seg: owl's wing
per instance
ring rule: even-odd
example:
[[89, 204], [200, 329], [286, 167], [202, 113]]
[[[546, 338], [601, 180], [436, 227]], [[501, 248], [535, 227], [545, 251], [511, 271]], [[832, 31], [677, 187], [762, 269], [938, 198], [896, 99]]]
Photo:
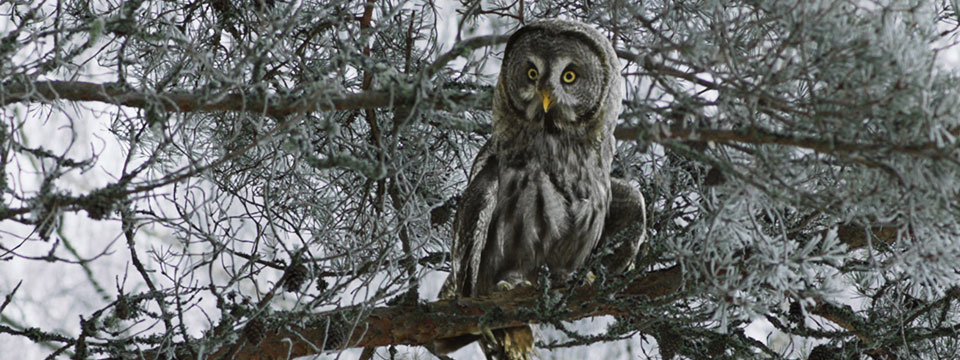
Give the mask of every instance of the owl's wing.
[[[494, 149], [493, 139], [482, 147], [474, 160], [467, 186], [460, 201], [453, 225], [453, 242], [451, 246], [451, 271], [440, 292], [440, 298], [452, 298], [460, 296], [474, 296], [482, 251], [485, 245], [489, 226], [496, 203], [498, 185], [497, 160]], [[480, 339], [480, 335], [468, 334], [462, 336], [434, 340], [434, 349], [441, 354], [447, 354]]]
[[605, 223], [600, 242], [594, 252], [601, 252], [601, 263], [612, 273], [619, 273], [628, 269], [632, 264], [641, 246], [646, 240], [646, 205], [642, 195], [638, 189], [625, 180], [611, 177], [611, 187], [612, 199]]
[[451, 248], [451, 272], [441, 291], [441, 297], [470, 296], [474, 294], [481, 254], [487, 239], [487, 232], [496, 203], [496, 196], [498, 188], [497, 161], [491, 139], [481, 149], [474, 160], [467, 186], [460, 201], [453, 225], [453, 242]]

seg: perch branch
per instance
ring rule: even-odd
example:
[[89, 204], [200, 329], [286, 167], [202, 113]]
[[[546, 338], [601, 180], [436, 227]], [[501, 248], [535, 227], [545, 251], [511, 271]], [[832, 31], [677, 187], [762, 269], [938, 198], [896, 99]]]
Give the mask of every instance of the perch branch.
[[[292, 358], [345, 348], [396, 345], [426, 345], [437, 339], [480, 332], [481, 323], [490, 328], [513, 327], [541, 320], [535, 311], [542, 295], [532, 288], [520, 288], [509, 292], [499, 293], [489, 297], [440, 300], [424, 304], [402, 304], [365, 310], [351, 307], [311, 315], [302, 327], [268, 330], [265, 336], [255, 344], [242, 339], [243, 344], [238, 347], [224, 346], [220, 349], [236, 348], [234, 353], [215, 353], [212, 358], [255, 359], [270, 359], [287, 356], [289, 350]], [[620, 315], [630, 313], [630, 300], [647, 301], [676, 293], [683, 282], [681, 269], [678, 265], [668, 269], [650, 272], [632, 282], [616, 295], [618, 302], [598, 301], [596, 289], [589, 286], [574, 289], [560, 311], [562, 319], [550, 319], [569, 321], [601, 315]], [[361, 310], [365, 313], [359, 325], [352, 327], [349, 321], [339, 321], [330, 319], [342, 319], [344, 314], [358, 314]], [[349, 334], [351, 328], [356, 329]]]

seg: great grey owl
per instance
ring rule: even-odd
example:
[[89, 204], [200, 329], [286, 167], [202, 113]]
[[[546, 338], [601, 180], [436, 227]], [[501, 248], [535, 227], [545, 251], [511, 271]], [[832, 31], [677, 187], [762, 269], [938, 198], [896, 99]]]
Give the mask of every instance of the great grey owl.
[[[602, 238], [611, 239], [630, 225], [645, 222], [643, 198], [629, 183], [609, 177], [615, 148], [613, 133], [624, 93], [619, 63], [611, 43], [593, 28], [580, 22], [553, 19], [534, 22], [516, 31], [507, 42], [493, 104], [493, 135], [476, 157], [454, 221], [454, 240], [452, 246], [452, 270], [441, 292], [442, 297], [489, 295], [493, 292], [536, 282], [541, 268], [548, 269], [552, 283], [563, 282], [586, 261]], [[477, 335], [438, 340], [435, 345], [440, 353], [447, 353], [478, 339], [488, 358], [526, 359], [532, 349], [533, 337], [529, 326], [491, 330], [486, 336]], [[628, 240], [609, 245], [614, 251], [603, 259], [608, 271], [619, 272], [626, 268], [635, 256], [645, 229], [639, 229]]]

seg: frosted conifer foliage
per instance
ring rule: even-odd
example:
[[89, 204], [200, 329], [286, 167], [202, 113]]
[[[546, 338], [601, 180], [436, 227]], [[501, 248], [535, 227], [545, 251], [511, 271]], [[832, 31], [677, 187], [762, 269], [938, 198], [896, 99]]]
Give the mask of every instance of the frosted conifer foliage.
[[[246, 358], [262, 353], [271, 356], [432, 357], [432, 339], [521, 322], [539, 323], [541, 354], [563, 358], [602, 354], [610, 358], [958, 358], [960, 262], [960, 149], [960, 82], [956, 71], [959, 16], [952, 1], [456, 1], [81, 1], [0, 3], [0, 310], [0, 348], [24, 348], [28, 356]], [[590, 22], [613, 40], [627, 85], [613, 174], [636, 185], [647, 199], [647, 243], [628, 274], [610, 274], [595, 260], [573, 282], [486, 300], [436, 301], [439, 287], [449, 268], [450, 226], [475, 154], [490, 136], [490, 99], [506, 37], [525, 23], [550, 16]], [[475, 347], [453, 357], [482, 357]]]

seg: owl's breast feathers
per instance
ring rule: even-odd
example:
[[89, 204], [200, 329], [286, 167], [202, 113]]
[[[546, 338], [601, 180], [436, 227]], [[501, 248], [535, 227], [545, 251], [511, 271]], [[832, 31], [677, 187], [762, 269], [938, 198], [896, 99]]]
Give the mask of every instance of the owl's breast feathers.
[[562, 280], [582, 265], [600, 238], [610, 201], [610, 160], [592, 140], [561, 134], [551, 134], [541, 131], [531, 134], [518, 133], [511, 139], [493, 139], [497, 161], [497, 188], [479, 267], [483, 270], [476, 279], [475, 295], [487, 294], [495, 290], [496, 284], [501, 281], [517, 284], [526, 281], [535, 282], [541, 265], [547, 265], [554, 280]]

